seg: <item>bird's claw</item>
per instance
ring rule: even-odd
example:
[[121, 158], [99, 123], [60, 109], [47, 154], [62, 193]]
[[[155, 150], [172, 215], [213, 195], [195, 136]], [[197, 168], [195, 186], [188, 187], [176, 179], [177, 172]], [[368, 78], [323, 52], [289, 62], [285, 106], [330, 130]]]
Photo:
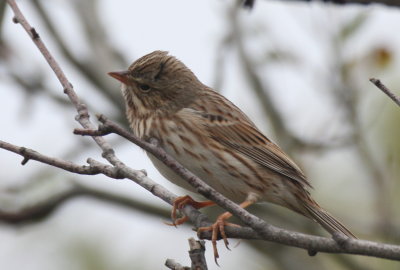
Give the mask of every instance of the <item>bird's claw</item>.
[[198, 209], [209, 206], [214, 205], [215, 203], [211, 201], [207, 201], [201, 202], [196, 201], [188, 195], [184, 196], [182, 196], [175, 199], [173, 203], [173, 207], [171, 213], [171, 217], [172, 223], [163, 222], [166, 224], [171, 226], [175, 226], [180, 225], [186, 222], [189, 218], [186, 216], [180, 217], [182, 218], [177, 218], [177, 212], [178, 210], [182, 210], [186, 205], [192, 205], [194, 208]]
[[218, 234], [223, 239], [225, 246], [228, 250], [230, 250], [229, 246], [229, 242], [226, 235], [225, 230], [225, 226], [237, 227], [241, 227], [242, 226], [232, 223], [226, 222], [224, 214], [217, 218], [217, 219], [215, 223], [210, 226], [206, 227], [200, 227], [197, 232], [199, 236], [202, 232], [211, 231], [212, 235], [211, 239], [213, 250], [215, 263], [218, 265], [217, 259], [219, 258], [219, 255], [217, 247]]

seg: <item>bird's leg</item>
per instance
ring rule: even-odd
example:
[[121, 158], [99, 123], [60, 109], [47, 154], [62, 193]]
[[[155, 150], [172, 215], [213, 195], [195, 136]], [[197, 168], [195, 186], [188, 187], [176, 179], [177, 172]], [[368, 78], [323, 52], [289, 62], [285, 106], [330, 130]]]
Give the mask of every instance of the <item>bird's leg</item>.
[[208, 201], [200, 202], [196, 201], [193, 199], [188, 195], [184, 196], [182, 196], [175, 199], [173, 203], [173, 208], [171, 212], [171, 217], [172, 223], [166, 223], [167, 225], [174, 226], [180, 225], [184, 223], [185, 223], [188, 219], [187, 215], [182, 217], [177, 219], [177, 210], [181, 210], [186, 205], [190, 205], [197, 209], [198, 209], [214, 205], [216, 204], [212, 201]]
[[[199, 236], [199, 234], [206, 231], [211, 231], [212, 233], [212, 238], [211, 238], [214, 254], [214, 258], [217, 265], [218, 265], [217, 260], [219, 257], [217, 246], [218, 233], [224, 241], [225, 246], [229, 251], [229, 242], [226, 235], [225, 230], [225, 226], [239, 227], [241, 226], [233, 223], [226, 222], [228, 221], [225, 221], [233, 215], [229, 212], [225, 212], [219, 216], [214, 224], [210, 226], [206, 227], [200, 227], [197, 232]], [[245, 208], [253, 204], [254, 204], [254, 200], [246, 200], [239, 205], [239, 206], [243, 208]]]

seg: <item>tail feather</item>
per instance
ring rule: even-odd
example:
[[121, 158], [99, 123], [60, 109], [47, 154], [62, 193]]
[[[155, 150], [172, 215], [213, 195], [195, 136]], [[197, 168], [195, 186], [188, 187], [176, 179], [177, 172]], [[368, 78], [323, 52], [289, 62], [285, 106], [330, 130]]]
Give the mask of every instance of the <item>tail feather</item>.
[[307, 211], [309, 215], [305, 215], [313, 219], [318, 223], [326, 230], [330, 233], [333, 234], [337, 232], [340, 232], [351, 238], [358, 238], [340, 222], [331, 215], [326, 211], [320, 207], [315, 202], [315, 205], [311, 205], [306, 203], [302, 203], [304, 207]]

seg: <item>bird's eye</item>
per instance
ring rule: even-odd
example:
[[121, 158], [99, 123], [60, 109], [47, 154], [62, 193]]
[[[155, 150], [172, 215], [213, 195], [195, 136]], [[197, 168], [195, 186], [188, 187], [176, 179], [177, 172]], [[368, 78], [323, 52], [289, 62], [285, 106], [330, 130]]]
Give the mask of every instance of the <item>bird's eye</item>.
[[139, 86], [140, 90], [144, 92], [148, 92], [150, 90], [150, 86], [146, 84], [140, 84]]

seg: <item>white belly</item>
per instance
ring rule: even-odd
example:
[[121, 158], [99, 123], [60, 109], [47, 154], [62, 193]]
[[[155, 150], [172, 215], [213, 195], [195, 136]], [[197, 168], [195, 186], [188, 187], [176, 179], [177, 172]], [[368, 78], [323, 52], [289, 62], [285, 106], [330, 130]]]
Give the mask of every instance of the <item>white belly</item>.
[[[191, 137], [184, 137], [183, 134], [191, 134], [183, 131], [184, 127], [178, 126], [173, 122], [165, 124], [169, 132], [162, 137], [158, 132], [151, 128], [146, 130], [155, 132], [148, 135], [144, 126], [151, 127], [151, 123], [155, 123], [160, 126], [157, 122], [154, 122], [150, 119], [147, 124], [139, 122], [131, 126], [140, 137], [145, 136], [158, 138], [164, 150], [183, 166], [221, 194], [238, 203], [242, 202], [250, 197], [263, 200], [282, 205], [286, 204], [282, 196], [287, 189], [285, 183], [286, 179], [281, 179], [267, 169], [262, 169], [255, 163], [239, 153], [226, 149], [226, 151], [222, 145], [218, 145], [219, 149], [214, 148], [214, 141], [200, 142], [195, 136]], [[192, 186], [151, 154], [147, 154], [155, 166], [163, 176], [171, 182], [179, 186], [192, 192], [197, 192]]]
[[[236, 202], [241, 202], [245, 200], [249, 193], [254, 193], [254, 191], [244, 182], [239, 174], [236, 177], [229, 173], [230, 171], [223, 168], [221, 164], [228, 165], [212, 154], [212, 153], [208, 148], [198, 144], [192, 146], [187, 150], [202, 158], [196, 158], [189, 154], [185, 153], [184, 144], [179, 138], [173, 138], [169, 137], [170, 140], [175, 139], [179, 142], [175, 144], [175, 149], [167, 144], [164, 145], [164, 150], [179, 162], [183, 166], [197, 176], [206, 183], [225, 196]], [[173, 183], [183, 188], [193, 192], [196, 192], [194, 188], [188, 183], [151, 154], [147, 153], [154, 165], [164, 177]], [[237, 166], [249, 175], [252, 175], [248, 168], [236, 160], [231, 158], [228, 154], [222, 154], [231, 166]]]

